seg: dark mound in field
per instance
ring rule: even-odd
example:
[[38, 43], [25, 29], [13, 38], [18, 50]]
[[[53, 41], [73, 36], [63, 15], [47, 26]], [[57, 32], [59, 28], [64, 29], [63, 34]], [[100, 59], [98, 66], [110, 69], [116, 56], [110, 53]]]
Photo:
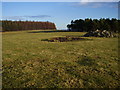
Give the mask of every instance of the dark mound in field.
[[92, 39], [88, 39], [79, 37], [67, 36], [65, 37], [59, 37], [48, 39], [42, 39], [42, 41], [55, 42], [65, 42], [72, 41], [85, 40], [90, 40]]
[[97, 31], [92, 31], [85, 34], [84, 37], [92, 37], [90, 36], [95, 37], [116, 37], [118, 36], [114, 33], [106, 30], [95, 30]]

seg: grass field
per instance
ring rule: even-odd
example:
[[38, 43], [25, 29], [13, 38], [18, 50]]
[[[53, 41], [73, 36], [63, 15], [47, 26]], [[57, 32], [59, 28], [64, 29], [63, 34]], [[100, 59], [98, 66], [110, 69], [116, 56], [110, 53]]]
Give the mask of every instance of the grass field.
[[50, 31], [46, 32], [42, 31], [18, 31], [16, 32], [7, 32], [3, 33], [2, 39], [2, 43], [3, 47], [2, 48], [3, 68], [3, 72], [2, 76], [3, 80], [2, 82], [3, 84], [3, 88], [28, 88], [26, 87], [33, 88], [106, 88], [104, 87], [111, 88], [115, 88], [120, 87], [119, 84], [120, 78], [118, 70], [119, 70], [118, 65], [119, 60], [118, 57], [118, 39], [116, 38], [105, 38], [85, 37], [92, 40], [83, 41], [61, 42], [54, 42], [40, 41], [43, 39], [47, 39], [55, 37], [67, 36], [69, 35], [80, 36], [86, 34], [83, 32], [54, 32]]

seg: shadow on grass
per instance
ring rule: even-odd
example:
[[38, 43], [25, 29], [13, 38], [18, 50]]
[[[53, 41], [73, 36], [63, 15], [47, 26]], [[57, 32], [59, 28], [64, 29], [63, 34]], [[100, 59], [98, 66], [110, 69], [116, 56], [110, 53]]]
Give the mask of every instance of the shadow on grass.
[[54, 30], [52, 31], [46, 30], [44, 31], [39, 31], [27, 32], [30, 33], [48, 33], [61, 32], [70, 32], [72, 31], [62, 30]]
[[79, 64], [83, 66], [96, 66], [97, 65], [94, 59], [90, 57], [82, 57], [82, 59], [80, 59], [76, 62]]
[[[59, 65], [63, 65], [64, 68], [66, 73], [78, 78], [82, 78], [84, 74], [89, 73], [95, 73], [91, 71], [91, 68], [94, 69], [97, 67], [97, 63], [96, 63], [95, 59], [94, 59], [90, 57], [82, 57], [80, 58], [76, 61], [74, 61], [78, 64], [74, 64], [71, 62], [63, 62], [59, 63]], [[84, 68], [79, 68], [82, 66], [84, 66]]]

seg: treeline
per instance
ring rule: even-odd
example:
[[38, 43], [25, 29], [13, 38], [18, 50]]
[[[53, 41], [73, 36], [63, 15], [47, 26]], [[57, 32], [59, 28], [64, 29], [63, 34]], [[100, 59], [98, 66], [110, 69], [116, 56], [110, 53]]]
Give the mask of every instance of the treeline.
[[45, 22], [31, 21], [12, 21], [5, 20], [1, 21], [0, 22], [2, 22], [2, 31], [16, 31], [29, 30], [36, 30], [45, 29], [43, 30], [50, 29], [56, 29], [56, 27], [54, 23], [49, 22]]
[[68, 24], [67, 27], [69, 30], [70, 31], [74, 31], [85, 32], [94, 31], [98, 29], [101, 30], [106, 30], [114, 32], [118, 32], [120, 29], [120, 20], [118, 20], [114, 18], [110, 19], [108, 18], [104, 19], [106, 18], [96, 19], [90, 19], [88, 18], [86, 19], [82, 20], [84, 19], [75, 20], [73, 21], [72, 19], [71, 24]]

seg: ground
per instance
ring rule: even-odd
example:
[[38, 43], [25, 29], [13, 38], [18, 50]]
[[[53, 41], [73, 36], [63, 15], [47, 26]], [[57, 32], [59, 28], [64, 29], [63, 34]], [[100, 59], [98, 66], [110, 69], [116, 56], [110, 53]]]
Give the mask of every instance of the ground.
[[81, 36], [85, 34], [85, 32], [63, 32], [47, 31], [33, 30], [31, 31], [22, 31], [8, 32], [4, 32], [2, 38], [2, 49], [3, 67], [3, 71], [2, 78], [3, 88], [28, 88], [26, 87], [35, 88], [88, 88], [100, 88], [104, 87], [111, 88], [115, 88], [120, 87], [119, 84], [120, 79], [118, 69], [119, 71], [118, 64], [119, 61], [118, 56], [118, 39], [116, 38], [109, 38], [87, 37], [83, 37], [91, 40], [74, 41], [68, 42], [54, 42], [42, 41], [42, 39], [47, 39], [57, 37], [62, 37], [70, 35], [77, 36]]

